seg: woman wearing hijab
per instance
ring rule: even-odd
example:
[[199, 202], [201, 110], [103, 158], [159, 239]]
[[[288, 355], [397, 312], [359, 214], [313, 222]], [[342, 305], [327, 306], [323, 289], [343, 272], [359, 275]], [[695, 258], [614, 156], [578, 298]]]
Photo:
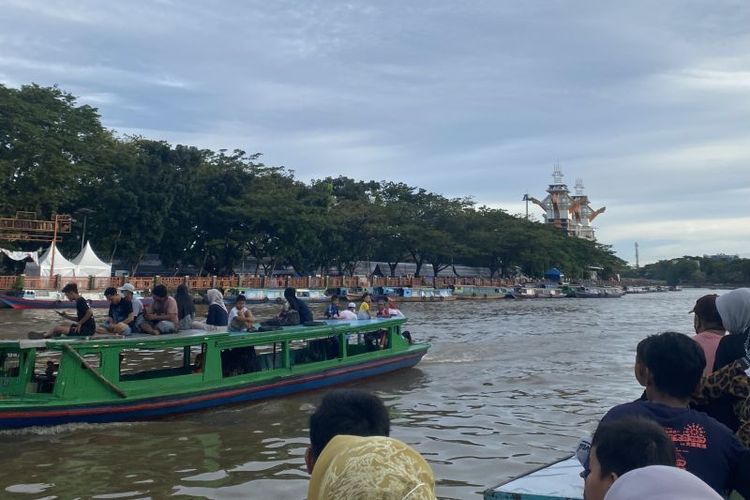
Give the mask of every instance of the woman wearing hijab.
[[668, 500], [672, 499], [689, 500], [719, 500], [723, 498], [704, 482], [692, 474], [679, 468], [661, 465], [652, 465], [627, 472], [615, 481], [606, 493], [604, 500]]
[[716, 298], [716, 306], [724, 327], [731, 334], [722, 338], [717, 349], [714, 367], [714, 371], [732, 363], [745, 355], [745, 345], [750, 335], [750, 288], [740, 288], [729, 292]]
[[221, 327], [227, 327], [228, 323], [228, 312], [224, 302], [222, 293], [217, 289], [208, 289], [206, 296], [207, 302], [209, 303], [208, 314], [206, 324], [210, 330], [217, 330]]
[[191, 329], [192, 327], [195, 315], [195, 309], [192, 298], [190, 295], [188, 287], [184, 284], [180, 284], [176, 290], [175, 297], [178, 307], [179, 330], [184, 330]]
[[315, 463], [308, 490], [308, 500], [325, 500], [329, 499], [346, 500], [393, 500], [432, 500], [436, 498], [433, 472], [429, 465], [419, 453], [404, 443], [394, 438], [379, 436], [364, 437], [347, 435], [338, 435], [327, 444]]

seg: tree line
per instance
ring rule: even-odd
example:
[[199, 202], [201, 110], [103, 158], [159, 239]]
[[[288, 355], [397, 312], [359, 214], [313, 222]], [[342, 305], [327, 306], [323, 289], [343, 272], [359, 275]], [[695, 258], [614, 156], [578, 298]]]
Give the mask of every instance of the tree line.
[[[205, 149], [137, 136], [121, 136], [103, 127], [97, 109], [79, 104], [74, 96], [58, 88], [27, 85], [18, 89], [0, 86], [0, 216], [12, 216], [17, 210], [34, 211], [40, 216], [94, 210], [87, 217], [86, 237], [105, 259], [118, 258], [125, 261], [135, 274], [146, 253], [158, 253], [166, 266], [196, 266], [202, 274], [230, 274], [246, 258], [257, 264], [256, 272], [267, 274], [281, 266], [291, 266], [300, 276], [335, 271], [351, 275], [360, 261], [388, 262], [392, 274], [400, 262], [415, 262], [417, 277], [429, 268], [433, 275], [456, 264], [487, 267], [495, 278], [520, 272], [535, 277], [554, 265], [571, 277], [583, 276], [588, 266], [604, 267], [606, 274], [615, 274], [625, 265], [608, 246], [566, 236], [561, 231], [494, 208], [479, 206], [469, 198], [450, 198], [399, 182], [357, 180], [341, 176], [302, 182], [287, 168], [262, 164], [260, 153]], [[72, 254], [80, 245], [82, 227], [80, 221], [60, 247]], [[19, 243], [15, 246], [30, 249], [39, 245]]]
[[735, 286], [750, 285], [750, 259], [724, 256], [685, 256], [680, 258], [659, 261], [625, 273], [628, 277], [643, 278], [666, 281], [670, 285], [688, 284], [693, 285], [717, 285], [721, 284]]

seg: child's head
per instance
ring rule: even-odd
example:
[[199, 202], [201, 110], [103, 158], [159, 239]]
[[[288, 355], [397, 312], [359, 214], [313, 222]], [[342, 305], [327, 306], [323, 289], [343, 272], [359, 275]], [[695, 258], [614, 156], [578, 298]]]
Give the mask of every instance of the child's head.
[[245, 307], [246, 305], [246, 297], [240, 293], [235, 300], [235, 306], [237, 309], [241, 309]]
[[588, 500], [602, 500], [613, 483], [622, 475], [632, 470], [652, 465], [661, 465], [674, 466], [676, 461], [676, 453], [674, 444], [661, 426], [653, 421], [640, 418], [627, 418], [618, 421], [601, 423], [594, 434], [588, 462], [584, 467], [585, 488], [584, 497]]

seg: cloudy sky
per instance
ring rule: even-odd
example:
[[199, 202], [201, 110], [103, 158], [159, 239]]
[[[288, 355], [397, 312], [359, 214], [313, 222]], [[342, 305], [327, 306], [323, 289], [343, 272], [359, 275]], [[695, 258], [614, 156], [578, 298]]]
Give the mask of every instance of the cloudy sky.
[[594, 208], [608, 207], [596, 222], [598, 240], [613, 245], [621, 257], [634, 262], [633, 243], [640, 242], [641, 263], [677, 256], [722, 252], [750, 257], [750, 8], [748, 1], [463, 1], [231, 1], [163, 0], [112, 2], [89, 0], [0, 0], [0, 82], [15, 87], [31, 82], [58, 85], [100, 109], [104, 124], [118, 131], [197, 146], [262, 152], [266, 164], [285, 165], [305, 180], [343, 174], [357, 179], [398, 180], [450, 196], [471, 196], [478, 202], [520, 214], [525, 191], [541, 199], [558, 161], [570, 187], [581, 177]]

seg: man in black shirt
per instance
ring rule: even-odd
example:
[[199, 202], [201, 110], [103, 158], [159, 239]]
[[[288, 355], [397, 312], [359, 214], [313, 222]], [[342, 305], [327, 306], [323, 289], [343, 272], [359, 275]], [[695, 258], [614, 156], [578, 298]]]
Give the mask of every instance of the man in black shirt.
[[57, 314], [64, 318], [75, 322], [71, 324], [60, 325], [55, 327], [48, 333], [44, 336], [48, 338], [62, 335], [77, 336], [89, 336], [94, 335], [96, 326], [93, 317], [93, 312], [88, 303], [79, 293], [75, 283], [68, 283], [62, 290], [68, 300], [75, 301], [77, 313], [76, 318], [66, 312], [57, 311]]
[[128, 335], [132, 332], [131, 328], [134, 318], [132, 303], [120, 296], [114, 287], [110, 287], [105, 290], [104, 295], [110, 303], [108, 316], [102, 324], [96, 328], [97, 333], [106, 334]]

